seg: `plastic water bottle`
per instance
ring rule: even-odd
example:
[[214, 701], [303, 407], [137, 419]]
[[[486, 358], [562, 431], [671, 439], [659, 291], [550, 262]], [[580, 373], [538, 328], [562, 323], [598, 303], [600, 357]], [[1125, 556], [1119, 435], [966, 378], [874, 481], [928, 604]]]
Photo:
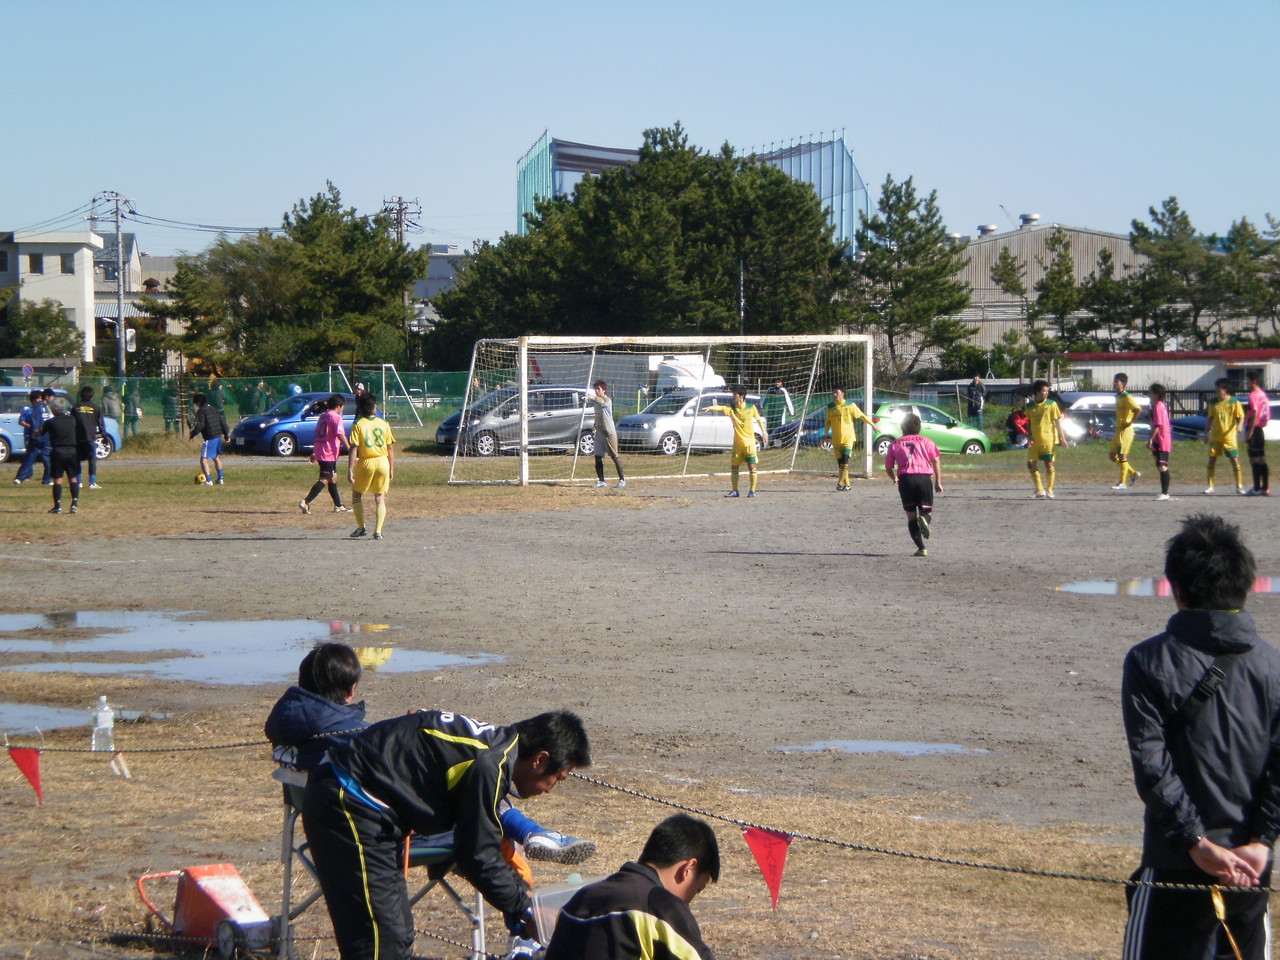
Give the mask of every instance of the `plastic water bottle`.
[[114, 752], [113, 730], [115, 717], [115, 711], [108, 703], [106, 695], [99, 697], [93, 709], [94, 721], [91, 739], [91, 750]]

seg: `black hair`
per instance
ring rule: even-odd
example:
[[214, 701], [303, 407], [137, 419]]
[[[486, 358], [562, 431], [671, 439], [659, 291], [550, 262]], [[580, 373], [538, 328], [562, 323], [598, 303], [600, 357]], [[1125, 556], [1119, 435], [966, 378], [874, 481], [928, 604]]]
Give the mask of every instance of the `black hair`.
[[1157, 402], [1164, 402], [1167, 392], [1165, 387], [1160, 382], [1156, 382], [1151, 384], [1148, 388], [1148, 393], [1155, 395]]
[[46, 398], [50, 398], [56, 396], [56, 392], [53, 388], [49, 387], [45, 387], [42, 391], [42, 396]]
[[717, 839], [711, 827], [706, 823], [681, 812], [666, 819], [653, 829], [639, 857], [639, 862], [660, 868], [665, 868], [684, 860], [696, 858], [698, 862], [698, 873], [708, 873], [712, 882], [718, 881], [720, 861]]
[[1261, 383], [1261, 372], [1255, 369], [1247, 370], [1246, 376], [1247, 380], [1257, 383]]
[[554, 711], [541, 714], [512, 724], [519, 736], [518, 759], [527, 759], [542, 751], [547, 751], [549, 758], [546, 773], [554, 774], [568, 769], [589, 767], [591, 762], [588, 738], [582, 720], [575, 714], [569, 711]]
[[192, 397], [192, 403], [198, 407], [208, 402], [205, 394], [201, 392], [197, 392]]
[[80, 399], [85, 402], [92, 400], [94, 394], [94, 390], [92, 386], [83, 386], [80, 391]]
[[354, 685], [361, 679], [362, 669], [357, 655], [350, 646], [337, 642], [327, 642], [318, 645], [305, 656], [299, 666], [298, 687], [337, 703], [346, 703]]
[[334, 410], [345, 406], [345, 398], [340, 394], [335, 393], [330, 396], [327, 401], [327, 409]]
[[1127, 387], [1129, 378], [1126, 373], [1118, 373], [1113, 378], [1115, 381], [1119, 381], [1122, 385]]
[[742, 385], [735, 385], [730, 388], [730, 393], [741, 395], [745, 398], [748, 391], [746, 386]]
[[592, 385], [592, 389], [599, 388], [603, 388], [607, 390], [607, 385], [605, 381], [601, 379], [597, 379]]
[[1032, 388], [1033, 392], [1039, 391], [1042, 387], [1046, 388], [1050, 386], [1049, 382], [1044, 379], [1037, 379], [1032, 384]]
[[28, 400], [31, 402], [39, 401], [43, 395], [40, 389], [32, 389], [28, 395]]
[[370, 417], [374, 415], [377, 407], [377, 397], [370, 392], [366, 391], [359, 394], [357, 398], [357, 411], [360, 417]]
[[1232, 382], [1229, 378], [1220, 378], [1215, 381], [1215, 388], [1220, 388], [1231, 392], [1233, 387]]
[[917, 415], [913, 413], [905, 415], [901, 423], [901, 427], [903, 435], [919, 435], [921, 428], [921, 418]]
[[1183, 606], [1192, 609], [1219, 610], [1234, 610], [1242, 608], [1256, 577], [1256, 564], [1253, 554], [1244, 544], [1239, 527], [1213, 515], [1200, 513], [1182, 519], [1180, 532], [1168, 541], [1164, 571]]

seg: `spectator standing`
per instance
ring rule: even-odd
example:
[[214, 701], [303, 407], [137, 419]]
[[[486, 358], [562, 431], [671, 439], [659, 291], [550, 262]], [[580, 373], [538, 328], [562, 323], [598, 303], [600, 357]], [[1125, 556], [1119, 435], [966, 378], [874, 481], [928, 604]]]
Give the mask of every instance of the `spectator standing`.
[[83, 386], [80, 391], [80, 401], [71, 409], [76, 422], [77, 433], [76, 448], [77, 457], [76, 478], [78, 483], [82, 477], [80, 464], [87, 461], [89, 465], [89, 489], [101, 489], [96, 480], [97, 446], [98, 435], [106, 433], [102, 409], [93, 402], [94, 390], [91, 386]]
[[123, 420], [122, 418], [123, 410], [120, 397], [114, 388], [110, 386], [105, 386], [103, 392], [103, 411], [105, 416], [116, 420], [118, 424], [122, 424]]
[[162, 401], [163, 416], [165, 433], [173, 432], [179, 434], [184, 430], [181, 421], [181, 407], [177, 383], [171, 381], [166, 385]]
[[966, 389], [967, 403], [967, 415], [972, 424], [979, 429], [983, 429], [984, 414], [986, 395], [986, 387], [980, 374], [975, 374]]
[[[1256, 575], [1255, 559], [1243, 542], [1238, 528], [1214, 516], [1199, 514], [1185, 519], [1166, 549], [1165, 570], [1177, 609], [1163, 632], [1133, 647], [1124, 660], [1122, 688], [1123, 718], [1137, 790], [1145, 806], [1142, 860], [1134, 879], [1150, 883], [1266, 887], [1270, 885], [1272, 848], [1280, 828], [1280, 654], [1258, 636], [1252, 616], [1243, 609]], [[1123, 960], [1198, 960], [1231, 956], [1217, 918], [1210, 890], [1172, 890], [1145, 886], [1128, 888], [1129, 916], [1123, 947]], [[1268, 894], [1264, 891], [1222, 891], [1226, 927], [1241, 957], [1252, 960], [1269, 958]]]
[[125, 438], [138, 435], [139, 423], [142, 414], [141, 407], [140, 383], [136, 370], [133, 378], [128, 380], [124, 389], [124, 396], [125, 418], [123, 424], [123, 434]]

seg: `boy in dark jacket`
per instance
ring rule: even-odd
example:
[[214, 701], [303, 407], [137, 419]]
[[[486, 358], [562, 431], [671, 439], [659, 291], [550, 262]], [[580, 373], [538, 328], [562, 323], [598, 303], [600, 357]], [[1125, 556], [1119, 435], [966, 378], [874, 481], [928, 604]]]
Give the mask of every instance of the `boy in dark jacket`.
[[62, 477], [66, 476], [70, 486], [71, 496], [70, 513], [78, 513], [78, 501], [80, 489], [76, 456], [76, 422], [69, 412], [67, 399], [56, 396], [47, 400], [52, 416], [40, 425], [36, 434], [50, 447], [50, 472], [52, 480], [53, 507], [47, 512], [61, 515]]
[[194, 439], [198, 433], [203, 438], [200, 457], [201, 475], [205, 477], [203, 485], [213, 485], [212, 467], [216, 468], [216, 483], [223, 486], [224, 481], [222, 463], [220, 455], [223, 441], [228, 437], [227, 423], [221, 411], [209, 403], [207, 397], [202, 393], [196, 393], [193, 398], [196, 409], [195, 422], [188, 439]]
[[364, 702], [355, 703], [355, 690], [363, 671], [355, 650], [345, 644], [331, 642], [319, 645], [306, 655], [299, 665], [298, 685], [289, 688], [274, 706], [265, 723], [264, 731], [274, 746], [273, 757], [279, 764], [308, 772], [319, 766], [331, 744], [367, 727]]
[[[1256, 576], [1254, 557], [1241, 540], [1239, 529], [1217, 517], [1201, 514], [1183, 520], [1181, 532], [1169, 541], [1164, 568], [1178, 609], [1162, 633], [1132, 648], [1124, 661], [1122, 693], [1124, 721], [1138, 792], [1145, 805], [1143, 855], [1135, 880], [1201, 886], [1268, 887], [1273, 844], [1280, 831], [1280, 653], [1258, 637], [1251, 616], [1242, 609]], [[1123, 952], [1124, 960], [1200, 960], [1214, 954], [1215, 937], [1224, 941], [1209, 890], [1171, 890], [1141, 886], [1129, 888], [1130, 912]], [[1265, 890], [1226, 892], [1226, 926], [1245, 960], [1264, 960], [1268, 955], [1268, 897]]]

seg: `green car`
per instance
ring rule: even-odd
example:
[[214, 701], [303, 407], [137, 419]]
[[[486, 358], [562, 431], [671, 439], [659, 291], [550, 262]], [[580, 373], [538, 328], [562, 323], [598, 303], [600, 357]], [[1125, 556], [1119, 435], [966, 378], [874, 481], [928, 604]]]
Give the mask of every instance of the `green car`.
[[875, 431], [874, 450], [881, 458], [887, 454], [890, 444], [902, 435], [901, 422], [907, 414], [914, 413], [921, 419], [921, 435], [932, 440], [942, 453], [983, 454], [990, 450], [990, 440], [984, 432], [967, 426], [940, 409], [926, 404], [897, 401], [879, 404], [872, 418]]

